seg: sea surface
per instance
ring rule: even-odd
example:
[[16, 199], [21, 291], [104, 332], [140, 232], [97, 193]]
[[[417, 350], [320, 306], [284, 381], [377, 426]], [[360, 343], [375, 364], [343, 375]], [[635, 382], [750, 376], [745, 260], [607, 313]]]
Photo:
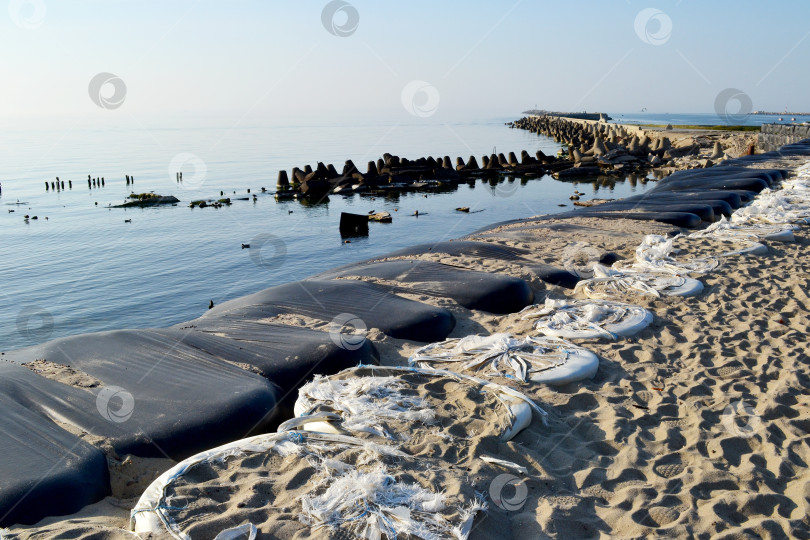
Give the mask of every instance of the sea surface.
[[[53, 128], [46, 122], [21, 126], [2, 126], [0, 137], [0, 208], [0, 277], [0, 350], [10, 350], [69, 335], [112, 329], [168, 326], [202, 315], [212, 300], [215, 304], [342, 265], [416, 244], [456, 238], [498, 221], [572, 209], [570, 197], [576, 188], [590, 197], [622, 197], [642, 192], [653, 183], [618, 182], [614, 185], [560, 183], [549, 177], [524, 181], [508, 179], [494, 186], [480, 180], [449, 193], [433, 194], [411, 193], [391, 197], [333, 196], [317, 206], [295, 201], [276, 202], [273, 197], [278, 170], [331, 161], [340, 172], [345, 159], [352, 159], [360, 170], [386, 152], [410, 158], [430, 155], [455, 157], [525, 150], [555, 154], [560, 146], [550, 139], [503, 125], [514, 117], [451, 122], [417, 119], [413, 121], [309, 122], [230, 125], [200, 122], [183, 127], [157, 121], [145, 126], [133, 121], [98, 128], [78, 121]], [[387, 210], [394, 216], [391, 224], [371, 223], [369, 236], [345, 243], [337, 230], [341, 211], [364, 213]], [[131, 191], [174, 195], [182, 202], [176, 206], [141, 209], [108, 208], [123, 201]], [[188, 208], [190, 200], [220, 198], [220, 191], [231, 198], [252, 197], [222, 208]], [[45, 183], [58, 177], [73, 189], [45, 191]], [[87, 175], [106, 179], [104, 188], [88, 188]], [[134, 175], [134, 185], [126, 186], [125, 174]], [[182, 185], [175, 180], [177, 170], [185, 173]], [[470, 207], [470, 214], [455, 211], [460, 206]]]
[[608, 113], [611, 118], [610, 123], [642, 124], [665, 125], [670, 123], [674, 126], [681, 125], [737, 125], [756, 126], [773, 123], [788, 124], [795, 123], [810, 122], [810, 116], [798, 116], [786, 114], [776, 115], [752, 114], [736, 114], [732, 111], [728, 116], [706, 113], [679, 114], [642, 112], [634, 113]]

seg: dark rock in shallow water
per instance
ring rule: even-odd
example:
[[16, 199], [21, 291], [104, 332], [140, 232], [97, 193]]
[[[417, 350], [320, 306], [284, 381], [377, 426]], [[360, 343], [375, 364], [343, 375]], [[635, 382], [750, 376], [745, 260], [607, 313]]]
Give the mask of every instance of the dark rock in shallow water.
[[129, 196], [133, 199], [121, 205], [114, 205], [113, 208], [142, 207], [154, 206], [179, 203], [179, 200], [173, 196], [162, 196], [154, 194], [141, 194], [136, 197]]
[[402, 282], [401, 286], [390, 287], [395, 291], [414, 292], [451, 298], [466, 308], [486, 311], [499, 314], [511, 313], [521, 310], [533, 301], [533, 293], [528, 284], [521, 279], [503, 275], [461, 269], [430, 261], [399, 260], [361, 263], [346, 266], [317, 275], [312, 279], [332, 279], [352, 277], [371, 277], [389, 281]]
[[393, 295], [387, 288], [363, 282], [347, 280], [328, 281], [311, 279], [270, 288], [258, 293], [226, 302], [205, 313], [195, 324], [208, 324], [217, 319], [236, 318], [245, 321], [257, 321], [285, 314], [296, 314], [332, 323], [348, 314], [360, 321], [368, 328], [377, 328], [392, 337], [424, 342], [440, 341], [445, 339], [455, 325], [455, 319], [449, 311], [409, 300]]
[[343, 212], [341, 212], [339, 227], [340, 233], [342, 237], [361, 236], [367, 236], [369, 232], [368, 225], [369, 220], [368, 215]]
[[[100, 450], [59, 427], [32, 402], [52, 400], [54, 395], [63, 398], [89, 393], [44, 378], [25, 367], [3, 362], [0, 365], [0, 429], [4, 437], [0, 463], [0, 528], [17, 524], [32, 524], [49, 515], [64, 515], [74, 513], [86, 505], [101, 499], [110, 493], [109, 477], [106, 458]], [[95, 412], [95, 406], [91, 401], [87, 413]]]
[[598, 167], [592, 166], [585, 166], [581, 167], [573, 167], [553, 173], [553, 177], [558, 179], [567, 178], [573, 178], [591, 176], [597, 176], [605, 173]]

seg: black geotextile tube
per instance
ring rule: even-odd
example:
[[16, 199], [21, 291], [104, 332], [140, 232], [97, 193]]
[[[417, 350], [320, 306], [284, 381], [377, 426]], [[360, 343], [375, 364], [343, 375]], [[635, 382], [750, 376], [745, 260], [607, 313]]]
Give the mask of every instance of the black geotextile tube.
[[394, 261], [368, 262], [352, 264], [316, 275], [311, 279], [333, 279], [351, 277], [370, 277], [388, 281], [395, 281], [403, 284], [389, 287], [392, 291], [412, 292], [451, 298], [464, 307], [499, 314], [515, 313], [533, 302], [533, 293], [528, 284], [522, 279], [505, 275], [467, 270], [436, 262], [419, 260], [396, 260]]
[[677, 210], [699, 214], [704, 221], [705, 219], [699, 212], [695, 212], [689, 209], [694, 206], [711, 206], [715, 219], [722, 215], [730, 216], [733, 210], [730, 204], [723, 200], [706, 197], [699, 197], [679, 196], [678, 192], [660, 192], [658, 193], [651, 193], [619, 200], [616, 202], [629, 203], [636, 203], [656, 205], [668, 205], [682, 207]]
[[[30, 406], [29, 401], [53, 394], [69, 399], [62, 391], [60, 384], [41, 377], [25, 367], [0, 361], [0, 431], [3, 435], [2, 454], [0, 461], [0, 528], [18, 524], [34, 524], [46, 516], [70, 514], [110, 494], [110, 487], [107, 460], [102, 451], [59, 427], [43, 414]], [[78, 389], [71, 389], [73, 394], [81, 393]]]
[[296, 314], [328, 322], [348, 317], [357, 318], [368, 328], [376, 328], [395, 338], [424, 342], [443, 341], [455, 326], [455, 319], [449, 311], [399, 297], [386, 288], [356, 280], [314, 280], [310, 279], [278, 286], [220, 304], [192, 323], [197, 324], [209, 324], [214, 320], [224, 318], [256, 321], [284, 314]]
[[622, 210], [617, 211], [597, 211], [577, 213], [577, 215], [569, 214], [565, 217], [571, 218], [578, 217], [594, 217], [608, 219], [626, 219], [646, 221], [654, 221], [684, 228], [694, 228], [699, 226], [702, 222], [701, 218], [694, 214], [682, 212], [666, 212], [662, 211], [646, 212], [641, 212]]
[[532, 271], [544, 282], [573, 289], [581, 278], [565, 270], [526, 259], [523, 255], [529, 255], [529, 251], [492, 243], [467, 240], [456, 240], [454, 241], [446, 241], [429, 244], [422, 244], [390, 253], [379, 258], [388, 258], [414, 256], [429, 253], [440, 253], [452, 256], [463, 256], [477, 258], [492, 259], [510, 262], [524, 266]]
[[627, 198], [623, 200], [638, 200], [650, 198], [660, 200], [674, 199], [679, 201], [692, 202], [715, 201], [723, 201], [730, 206], [732, 210], [739, 208], [743, 205], [743, 200], [738, 192], [728, 191], [710, 191], [663, 191], [655, 192], [651, 191], [643, 194]]
[[680, 180], [661, 181], [651, 192], [684, 190], [688, 191], [701, 190], [743, 190], [759, 192], [768, 187], [769, 185], [766, 181], [761, 178], [718, 178], [698, 177], [696, 178], [687, 178]]
[[182, 343], [174, 332], [163, 330], [124, 330], [88, 334], [59, 339], [40, 345], [5, 353], [4, 359], [19, 364], [43, 360], [70, 367], [99, 381], [96, 387], [78, 389], [66, 384], [49, 385], [51, 392], [33, 391], [20, 402], [45, 416], [105, 439], [119, 455], [131, 454], [143, 457], [169, 457], [179, 460], [202, 450], [244, 437], [271, 422], [279, 391], [273, 383], [257, 375], [215, 358], [207, 352]]
[[781, 169], [760, 169], [738, 166], [727, 166], [722, 168], [717, 167], [682, 170], [673, 172], [667, 179], [674, 178], [674, 179], [704, 177], [752, 178], [761, 178], [769, 183], [783, 179], [786, 175], [788, 171]]
[[701, 178], [718, 180], [722, 179], [735, 180], [733, 179], [744, 180], [752, 178], [759, 178], [769, 185], [782, 179], [783, 177], [782, 171], [777, 169], [758, 169], [730, 167], [724, 168], [696, 169], [675, 172], [660, 181], [659, 185], [674, 181]]
[[347, 347], [341, 345], [339, 336], [306, 328], [233, 318], [227, 316], [182, 323], [171, 330], [161, 331], [165, 335], [170, 335], [180, 343], [204, 351], [213, 357], [228, 362], [249, 366], [279, 387], [279, 399], [294, 402], [297, 396], [297, 389], [315, 374], [329, 375], [360, 364], [378, 365], [380, 357], [373, 344], [368, 340], [362, 340]]
[[703, 221], [710, 223], [715, 222], [715, 215], [712, 206], [706, 204], [673, 202], [648, 200], [640, 201], [630, 201], [618, 200], [591, 207], [586, 207], [576, 211], [582, 215], [589, 215], [593, 212], [610, 212], [621, 211], [638, 212], [687, 213], [696, 215]]

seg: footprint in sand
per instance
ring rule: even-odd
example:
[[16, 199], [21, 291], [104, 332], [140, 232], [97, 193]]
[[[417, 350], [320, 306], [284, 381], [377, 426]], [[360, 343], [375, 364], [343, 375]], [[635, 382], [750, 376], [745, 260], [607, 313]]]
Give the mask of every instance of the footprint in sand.
[[672, 463], [670, 464], [662, 464], [654, 466], [654, 471], [660, 476], [667, 479], [672, 478], [681, 474], [685, 469], [685, 465], [678, 463]]
[[678, 519], [679, 513], [677, 509], [657, 506], [646, 509], [641, 509], [633, 514], [633, 520], [642, 525], [658, 528], [666, 525]]

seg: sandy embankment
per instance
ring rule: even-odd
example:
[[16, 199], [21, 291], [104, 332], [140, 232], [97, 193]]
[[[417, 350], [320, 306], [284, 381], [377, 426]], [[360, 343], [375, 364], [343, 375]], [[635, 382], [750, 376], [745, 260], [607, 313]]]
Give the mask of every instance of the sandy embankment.
[[[810, 228], [802, 227], [792, 244], [769, 243], [769, 255], [726, 258], [718, 269], [702, 278], [707, 289], [696, 298], [626, 299], [649, 308], [656, 316], [652, 325], [636, 336], [614, 342], [594, 341], [581, 343], [602, 357], [595, 379], [561, 387], [520, 387], [549, 412], [549, 426], [536, 422], [514, 439], [497, 447], [497, 455], [528, 467], [528, 498], [518, 510], [509, 512], [491, 504], [487, 516], [479, 515], [471, 538], [533, 539], [547, 536], [568, 537], [612, 536], [627, 537], [672, 535], [807, 537], [810, 532], [810, 407], [810, 362], [807, 355], [810, 326]], [[576, 241], [630, 258], [643, 233], [666, 231], [669, 227], [634, 221], [550, 220], [537, 227], [511, 225], [486, 234], [485, 240], [530, 248], [538, 261], [558, 264], [566, 248]], [[128, 538], [124, 530], [134, 500], [107, 499], [68, 519], [48, 519], [34, 534], [19, 537], [54, 538]], [[416, 299], [449, 307], [460, 321], [452, 336], [508, 331], [522, 336], [533, 331], [515, 315], [499, 316], [466, 310], [449, 300], [417, 295]], [[386, 365], [402, 365], [419, 344], [395, 340], [372, 330], [371, 335]], [[524, 269], [509, 264], [431, 255], [442, 262], [529, 277]], [[675, 243], [682, 257], [723, 250], [711, 241], [682, 238]], [[546, 286], [533, 278], [539, 302], [547, 295], [570, 295], [570, 291]]]

